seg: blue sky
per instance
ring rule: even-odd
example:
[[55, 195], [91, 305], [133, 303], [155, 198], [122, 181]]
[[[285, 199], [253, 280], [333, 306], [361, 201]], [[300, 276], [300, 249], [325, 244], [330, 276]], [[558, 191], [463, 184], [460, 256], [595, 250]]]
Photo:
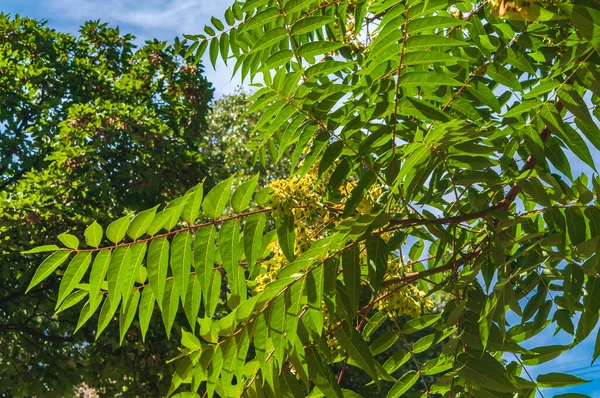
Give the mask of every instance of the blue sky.
[[[0, 11], [11, 13], [38, 19], [47, 19], [49, 26], [58, 30], [75, 34], [82, 23], [87, 20], [98, 19], [120, 27], [123, 32], [131, 33], [135, 35], [139, 44], [148, 39], [170, 40], [183, 33], [198, 34], [213, 15], [221, 17], [225, 9], [229, 4], [229, 0], [146, 0], [142, 1], [122, 0], [1, 0]], [[559, 358], [536, 367], [527, 367], [533, 377], [541, 373], [570, 371], [574, 374], [586, 379], [598, 378], [594, 382], [570, 389], [543, 390], [544, 398], [569, 391], [588, 394], [593, 397], [600, 397], [600, 360], [591, 368], [590, 361], [597, 332], [595, 330], [587, 340]], [[232, 68], [226, 66], [219, 60], [215, 72], [205, 58], [206, 76], [214, 84], [216, 97], [232, 92], [240, 82], [237, 78], [231, 79]], [[571, 339], [563, 333], [553, 336], [553, 330], [549, 329], [524, 344], [528, 348], [540, 346], [570, 343]], [[572, 165], [575, 177], [581, 172], [591, 174], [591, 170], [573, 157]], [[506, 360], [515, 359], [507, 355]], [[592, 155], [597, 158], [597, 150]]]
[[[199, 33], [214, 14], [222, 19], [224, 11], [229, 4], [228, 0], [145, 0], [141, 1], [123, 0], [0, 0], [0, 11], [38, 19], [47, 19], [49, 26], [61, 31], [76, 34], [80, 25], [85, 21], [99, 19], [112, 25], [118, 25], [123, 33], [131, 33], [135, 35], [139, 44], [148, 39], [170, 40], [185, 33]], [[240, 83], [238, 78], [231, 80], [232, 66], [226, 67], [220, 59], [215, 70], [210, 65], [206, 56], [203, 63], [207, 66], [205, 75], [214, 85], [216, 98], [232, 92]]]

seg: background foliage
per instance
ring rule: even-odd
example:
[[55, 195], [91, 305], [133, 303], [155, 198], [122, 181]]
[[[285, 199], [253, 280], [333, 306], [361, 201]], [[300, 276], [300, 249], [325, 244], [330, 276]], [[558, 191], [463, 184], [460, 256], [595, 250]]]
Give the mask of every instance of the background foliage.
[[68, 310], [54, 317], [59, 277], [52, 277], [25, 296], [25, 291], [38, 260], [19, 253], [29, 247], [54, 242], [54, 237], [66, 229], [80, 230], [92, 220], [106, 223], [113, 217], [140, 210], [156, 202], [184, 193], [191, 184], [206, 178], [206, 185], [211, 186], [225, 173], [237, 172], [233, 164], [249, 176], [257, 171], [247, 162], [248, 152], [239, 151], [238, 143], [249, 135], [256, 116], [242, 116], [248, 107], [247, 95], [241, 92], [214, 102], [209, 110], [212, 88], [203, 77], [201, 64], [186, 62], [176, 54], [178, 48], [155, 41], [136, 49], [132, 37], [98, 22], [88, 22], [81, 29], [78, 37], [53, 31], [42, 22], [1, 14], [0, 19], [0, 121], [0, 171], [0, 274], [3, 282], [0, 289], [0, 395], [20, 397], [51, 394], [68, 396], [82, 382], [106, 395], [150, 396], [167, 391], [174, 366], [166, 364], [177, 344], [168, 340], [162, 328], [152, 327], [145, 345], [133, 329], [127, 338], [130, 343], [120, 346], [118, 327], [112, 327], [96, 342], [92, 325], [73, 335], [79, 314]]
[[[540, 388], [576, 385], [586, 381], [568, 374], [550, 373], [531, 378], [527, 369], [559, 356], [585, 339], [595, 327], [600, 313], [597, 264], [599, 180], [588, 175], [573, 176], [568, 157], [576, 157], [595, 170], [591, 148], [600, 149], [596, 106], [599, 94], [600, 8], [589, 2], [355, 1], [253, 1], [233, 3], [221, 21], [215, 17], [202, 35], [190, 36], [186, 56], [199, 59], [206, 50], [213, 65], [218, 57], [235, 62], [235, 69], [258, 86], [249, 110], [266, 109], [257, 122], [253, 150], [277, 158], [290, 149], [291, 175], [258, 191], [256, 180], [231, 176], [208, 190], [200, 183], [161, 210], [156, 207], [112, 222], [105, 230], [93, 223], [84, 232], [85, 248], [74, 234], [58, 236], [64, 247], [41, 247], [30, 252], [53, 251], [39, 267], [28, 288], [32, 289], [71, 257], [58, 290], [59, 302], [84, 302], [80, 323], [99, 310], [97, 334], [101, 333], [117, 314], [122, 335], [137, 315], [143, 336], [157, 307], [168, 337], [181, 306], [190, 325], [181, 329], [181, 346], [169, 393], [180, 391], [180, 396], [281, 396], [357, 396], [357, 392], [343, 388], [345, 368], [358, 367], [375, 382], [389, 398], [402, 395], [415, 385], [422, 391], [415, 396], [534, 396]], [[526, 348], [521, 344], [549, 327], [572, 337], [572, 344]], [[417, 356], [439, 346], [443, 354], [425, 362]], [[391, 332], [371, 341], [377, 328], [391, 323]], [[414, 343], [405, 338], [428, 327], [433, 329]], [[441, 314], [430, 313], [433, 299], [445, 301]], [[378, 357], [399, 340], [405, 349]], [[268, 215], [274, 219], [275, 230], [266, 229]], [[415, 366], [409, 371], [397, 372], [407, 362]], [[596, 346], [590, 360], [600, 355]], [[110, 243], [102, 244], [103, 232]]]

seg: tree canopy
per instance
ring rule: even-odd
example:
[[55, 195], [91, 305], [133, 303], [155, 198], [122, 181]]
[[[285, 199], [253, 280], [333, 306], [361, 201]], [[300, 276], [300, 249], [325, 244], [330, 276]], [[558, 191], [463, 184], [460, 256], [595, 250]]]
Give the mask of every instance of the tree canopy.
[[[170, 392], [185, 396], [357, 396], [344, 382], [347, 368], [359, 368], [386, 397], [403, 396], [411, 387], [420, 390], [415, 396], [533, 397], [539, 389], [581, 384], [587, 381], [569, 374], [549, 373], [532, 378], [527, 369], [565, 354], [594, 331], [600, 312], [598, 261], [600, 181], [589, 172], [574, 176], [573, 169], [595, 170], [594, 154], [600, 149], [597, 106], [600, 96], [600, 8], [594, 2], [566, 1], [331, 0], [253, 0], [235, 3], [200, 34], [189, 36], [185, 56], [198, 60], [207, 51], [213, 66], [219, 56], [256, 87], [249, 111], [263, 109], [250, 147], [277, 160], [290, 149], [290, 176], [257, 190], [257, 179], [232, 175], [207, 190], [201, 182], [159, 210], [159, 206], [117, 219], [104, 228], [93, 222], [83, 231], [57, 236], [61, 244], [34, 248], [27, 253], [50, 252], [31, 279], [29, 291], [59, 269], [63, 272], [56, 303], [64, 308], [79, 304], [79, 327], [98, 313], [96, 338], [117, 317], [122, 336], [137, 318], [142, 340], [150, 324], [161, 321], [169, 337], [180, 307], [189, 325], [183, 326]], [[570, 338], [570, 344], [532, 347], [528, 343], [548, 327]], [[426, 361], [419, 355], [440, 346], [443, 353]], [[585, 360], [594, 361], [600, 353], [599, 343]], [[424, 336], [411, 343], [408, 336], [428, 329]], [[392, 326], [386, 334], [375, 334], [385, 324]], [[398, 342], [405, 348], [388, 352]]]
[[[147, 371], [152, 391], [158, 390], [156, 376], [172, 370], [164, 364], [173, 348], [164, 337], [157, 337], [155, 346], [145, 349], [157, 360], [135, 359], [140, 347], [125, 346], [118, 349], [118, 331], [92, 346], [94, 328], [86, 328], [73, 336], [78, 314], [65, 312], [54, 317], [56, 300], [52, 292], [59, 287], [60, 278], [54, 277], [25, 296], [25, 291], [38, 260], [19, 253], [34, 245], [52, 243], [63, 229], [81, 229], [91, 221], [105, 222], [129, 212], [142, 210], [160, 199], [184, 193], [189, 185], [207, 176], [209, 154], [199, 153], [208, 127], [207, 116], [213, 89], [203, 76], [201, 64], [186, 61], [178, 54], [178, 46], [154, 41], [137, 48], [133, 43], [134, 37], [95, 21], [85, 23], [77, 37], [52, 30], [43, 22], [0, 13], [0, 189], [0, 381], [0, 396], [20, 396], [71, 395], [73, 387], [85, 379], [89, 385], [121, 389], [124, 383], [123, 374], [135, 368], [140, 380]], [[106, 368], [99, 359], [89, 360], [92, 353], [112, 363]]]

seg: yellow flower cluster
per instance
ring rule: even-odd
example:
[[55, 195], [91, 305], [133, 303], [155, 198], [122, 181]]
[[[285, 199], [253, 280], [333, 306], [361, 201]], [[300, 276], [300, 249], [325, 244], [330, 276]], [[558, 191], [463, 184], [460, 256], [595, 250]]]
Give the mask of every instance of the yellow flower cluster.
[[[314, 241], [324, 234], [320, 232], [324, 224], [332, 220], [332, 215], [344, 209], [348, 198], [356, 186], [358, 181], [350, 181], [338, 188], [342, 198], [336, 203], [325, 206], [321, 202], [325, 190], [318, 178], [315, 169], [301, 177], [295, 176], [288, 179], [282, 179], [275, 181], [270, 184], [273, 194], [270, 204], [274, 218], [293, 215], [294, 219], [295, 239], [295, 254], [299, 255], [308, 249]], [[422, 309], [426, 310], [433, 307], [433, 301], [415, 286], [409, 285], [392, 292], [393, 287], [384, 290], [381, 297], [375, 307], [380, 311], [385, 311], [391, 317], [406, 315], [413, 317], [419, 316]], [[276, 279], [279, 271], [287, 264], [287, 260], [282, 251], [279, 242], [268, 245], [273, 255], [270, 259], [261, 264], [261, 272], [256, 279], [255, 291], [259, 292], [264, 290], [265, 286]], [[356, 211], [360, 214], [370, 214], [384, 191], [384, 187], [377, 184], [371, 187], [357, 206]], [[398, 278], [411, 269], [398, 260], [389, 259], [386, 279]], [[327, 307], [323, 304], [323, 313], [325, 328], [330, 329], [335, 326], [328, 314]], [[327, 341], [333, 353], [339, 349], [339, 345], [334, 336], [328, 335]], [[366, 255], [364, 250], [361, 255]]]
[[[322, 304], [323, 320], [324, 330], [332, 330], [337, 324], [330, 316], [328, 309], [324, 302]], [[341, 347], [334, 334], [327, 334], [325, 335], [327, 342], [328, 348], [332, 354], [336, 354], [341, 352]]]
[[[375, 184], [369, 189], [364, 197], [361, 201], [356, 207], [356, 211], [361, 214], [369, 214], [373, 209], [378, 199], [383, 192], [383, 188], [380, 184]], [[335, 207], [343, 210], [346, 203], [347, 199], [356, 185], [358, 181], [351, 181], [341, 186], [339, 190], [343, 197], [339, 205]]]
[[433, 308], [433, 303], [431, 299], [425, 297], [425, 293], [417, 288], [416, 286], [410, 284], [392, 292], [393, 288], [384, 289], [383, 298], [376, 303], [376, 309], [380, 311], [386, 311], [389, 317], [394, 318], [402, 315], [406, 315], [412, 318], [417, 317], [421, 315], [421, 304], [427, 310]]
[[497, 13], [498, 16], [502, 18], [510, 14], [517, 15], [527, 21], [532, 19], [531, 11], [531, 7], [532, 1], [526, 0], [492, 0], [491, 3], [493, 13]]
[[254, 289], [257, 293], [263, 291], [267, 285], [277, 279], [277, 274], [287, 262], [286, 258], [281, 249], [278, 242], [273, 242], [267, 246], [273, 254], [273, 257], [261, 264], [261, 271], [256, 278], [256, 285]]
[[[314, 216], [320, 210], [321, 206], [319, 205], [322, 195], [317, 184], [317, 176], [313, 173], [308, 173], [301, 177], [294, 176], [288, 179], [280, 179], [271, 183], [270, 186], [273, 190], [273, 196], [270, 203], [274, 217], [291, 214], [294, 210], [298, 209], [302, 210], [302, 216]], [[296, 213], [295, 215], [301, 215]]]
[[[381, 298], [376, 304], [376, 309], [380, 311], [386, 311], [389, 317], [394, 318], [402, 315], [406, 315], [412, 318], [419, 317], [423, 311], [430, 311], [434, 306], [433, 300], [429, 297], [425, 297], [425, 292], [418, 289], [415, 285], [410, 284], [398, 289], [394, 286], [384, 289], [379, 297]], [[404, 266], [404, 262], [389, 260], [386, 275], [387, 280], [400, 277], [411, 270], [410, 264]]]
[[[273, 190], [273, 195], [269, 204], [272, 209], [275, 218], [293, 214], [294, 220], [295, 251], [297, 255], [307, 250], [315, 239], [315, 229], [324, 213], [324, 209], [320, 201], [323, 194], [321, 186], [317, 182], [317, 175], [312, 171], [301, 177], [294, 176], [288, 179], [281, 179], [273, 182], [269, 185]], [[261, 273], [257, 276], [255, 291], [259, 292], [263, 290], [267, 284], [275, 280], [280, 269], [288, 263], [278, 242], [274, 242], [268, 246], [274, 256], [261, 264]]]
[[326, 212], [321, 202], [323, 194], [322, 185], [317, 183], [318, 179], [316, 173], [313, 171], [306, 174], [302, 177], [295, 176], [289, 179], [283, 179], [275, 181], [269, 185], [273, 190], [273, 196], [270, 203], [274, 217], [279, 217], [290, 214], [294, 216], [295, 240], [295, 250], [298, 255], [308, 249], [315, 239], [316, 227], [322, 222]]

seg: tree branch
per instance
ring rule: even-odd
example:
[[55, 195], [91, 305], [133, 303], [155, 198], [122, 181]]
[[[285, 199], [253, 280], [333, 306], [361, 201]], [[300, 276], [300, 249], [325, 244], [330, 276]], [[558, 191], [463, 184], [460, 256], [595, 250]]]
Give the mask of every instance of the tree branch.
[[38, 331], [34, 329], [23, 325], [5, 324], [0, 324], [0, 328], [5, 330], [25, 333], [38, 338], [45, 341], [58, 343], [73, 342], [73, 337], [67, 337], [47, 335]]

